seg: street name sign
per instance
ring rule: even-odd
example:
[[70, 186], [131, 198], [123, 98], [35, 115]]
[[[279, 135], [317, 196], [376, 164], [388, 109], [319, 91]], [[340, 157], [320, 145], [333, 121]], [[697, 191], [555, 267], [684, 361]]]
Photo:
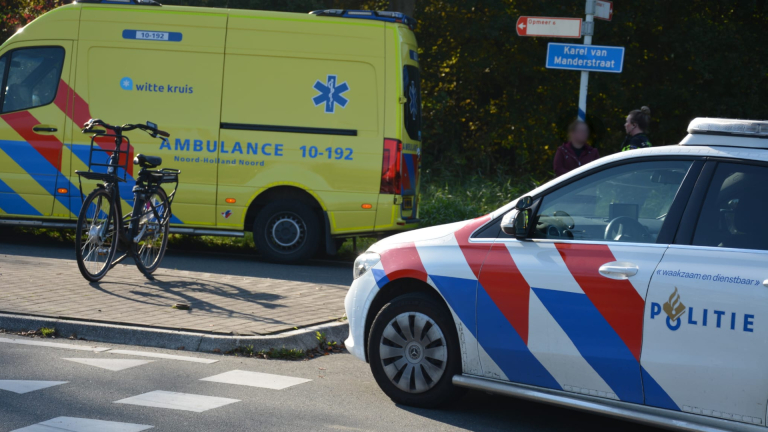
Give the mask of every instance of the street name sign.
[[595, 4], [595, 9], [594, 18], [608, 21], [612, 21], [613, 9], [613, 2], [609, 1], [597, 0]]
[[548, 43], [546, 68], [599, 72], [622, 73], [625, 48], [621, 47], [554, 43]]
[[517, 22], [517, 33], [519, 36], [540, 37], [577, 38], [581, 38], [581, 32], [582, 20], [579, 18], [557, 18], [543, 17], [521, 16]]

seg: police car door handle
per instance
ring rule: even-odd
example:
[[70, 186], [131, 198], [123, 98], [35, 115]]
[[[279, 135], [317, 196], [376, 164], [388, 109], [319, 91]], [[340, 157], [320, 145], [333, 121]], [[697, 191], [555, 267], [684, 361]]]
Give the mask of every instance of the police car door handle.
[[768, 279], [767, 279], [763, 281], [763, 285], [766, 287], [768, 287]]
[[605, 277], [617, 280], [624, 280], [637, 274], [639, 269], [635, 264], [628, 262], [611, 262], [601, 265], [598, 272]]

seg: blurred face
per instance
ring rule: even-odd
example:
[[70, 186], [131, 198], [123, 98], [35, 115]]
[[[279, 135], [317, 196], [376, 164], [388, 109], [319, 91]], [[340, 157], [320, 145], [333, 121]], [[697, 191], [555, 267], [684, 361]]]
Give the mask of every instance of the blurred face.
[[637, 130], [637, 125], [636, 123], [632, 123], [631, 120], [630, 116], [627, 116], [624, 127], [627, 134], [631, 134], [633, 132]]
[[569, 139], [572, 144], [575, 144], [580, 147], [581, 145], [585, 144], [588, 138], [589, 134], [589, 129], [586, 124], [580, 123], [576, 127], [569, 135]]

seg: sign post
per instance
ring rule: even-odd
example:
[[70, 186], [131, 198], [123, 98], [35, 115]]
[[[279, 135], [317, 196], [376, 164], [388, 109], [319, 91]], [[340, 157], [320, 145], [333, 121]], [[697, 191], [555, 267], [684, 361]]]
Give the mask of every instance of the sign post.
[[[589, 71], [582, 70], [581, 75], [578, 108], [578, 119], [582, 121], [586, 121], [587, 98], [589, 75]], [[589, 34], [585, 34], [583, 45], [588, 46], [592, 44], [592, 37], [594, 26], [594, 18], [595, 0], [586, 0], [586, 22], [593, 23], [588, 25], [589, 30]]]

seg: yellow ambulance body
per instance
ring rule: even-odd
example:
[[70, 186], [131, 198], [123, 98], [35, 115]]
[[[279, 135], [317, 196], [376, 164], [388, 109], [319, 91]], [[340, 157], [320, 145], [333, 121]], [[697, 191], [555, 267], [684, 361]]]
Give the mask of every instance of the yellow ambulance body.
[[[131, 1], [123, 4], [81, 2], [57, 8], [30, 23], [0, 47], [0, 69], [3, 91], [0, 100], [0, 224], [68, 226], [77, 218], [81, 200], [76, 170], [88, 170], [90, 141], [79, 129], [90, 118], [99, 118], [111, 124], [153, 122], [172, 136], [162, 144], [139, 132], [129, 132], [132, 152], [162, 157], [164, 167], [181, 169], [180, 184], [174, 203], [172, 233], [238, 236], [252, 230], [257, 247], [267, 258], [286, 263], [306, 259], [319, 250], [333, 254], [342, 239], [355, 236], [379, 236], [417, 226], [421, 107], [417, 46], [410, 18], [397, 13], [330, 10], [303, 14], [150, 5]], [[133, 165], [129, 167], [121, 193], [126, 210], [130, 209]], [[81, 187], [86, 195], [95, 185], [84, 182]], [[95, 152], [93, 157], [106, 159], [107, 152]]]

